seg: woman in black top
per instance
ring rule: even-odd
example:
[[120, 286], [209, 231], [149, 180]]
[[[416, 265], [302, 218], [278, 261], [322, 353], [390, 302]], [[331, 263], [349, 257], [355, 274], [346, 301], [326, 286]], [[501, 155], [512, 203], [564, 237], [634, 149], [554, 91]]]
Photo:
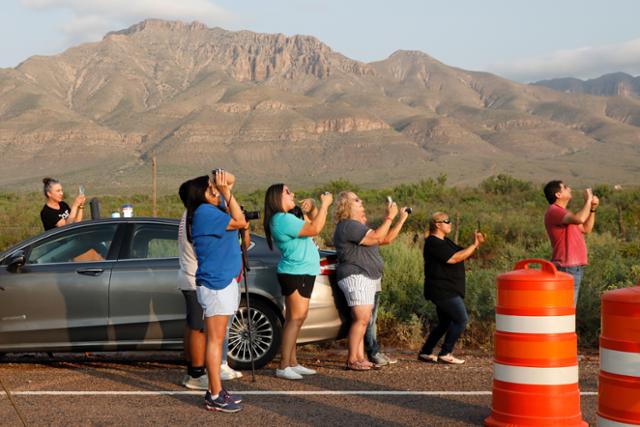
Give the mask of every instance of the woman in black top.
[[[474, 243], [465, 248], [459, 246], [446, 237], [451, 231], [451, 223], [447, 214], [439, 212], [432, 215], [429, 225], [429, 233], [424, 245], [425, 297], [433, 302], [436, 306], [438, 318], [438, 324], [431, 332], [421, 350], [418, 359], [427, 362], [435, 362], [439, 361], [452, 364], [463, 364], [464, 360], [453, 357], [452, 352], [455, 344], [466, 325], [468, 318], [463, 299], [465, 295], [465, 279], [464, 260], [470, 257], [485, 240], [483, 234], [476, 230]], [[446, 332], [445, 339], [437, 356], [433, 352], [436, 345]]]
[[43, 181], [44, 186], [43, 190], [47, 201], [41, 210], [40, 215], [45, 231], [54, 228], [82, 220], [85, 200], [84, 194], [79, 194], [74, 201], [71, 207], [63, 201], [64, 195], [61, 183], [57, 180], [53, 178], [44, 178]]

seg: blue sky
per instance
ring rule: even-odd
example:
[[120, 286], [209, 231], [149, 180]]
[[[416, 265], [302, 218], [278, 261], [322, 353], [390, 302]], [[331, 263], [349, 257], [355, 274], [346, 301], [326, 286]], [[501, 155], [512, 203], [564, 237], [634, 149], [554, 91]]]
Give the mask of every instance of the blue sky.
[[82, 42], [99, 40], [106, 32], [121, 29], [147, 18], [156, 18], [203, 22], [211, 27], [218, 26], [231, 30], [244, 29], [259, 32], [312, 35], [348, 57], [366, 62], [382, 60], [398, 49], [420, 50], [449, 65], [472, 70], [484, 70], [518, 81], [533, 81], [548, 78], [570, 76], [589, 78], [617, 70], [640, 76], [640, 0], [535, 0], [458, 0], [454, 1], [308, 0], [3, 0], [0, 18], [0, 67], [13, 67], [30, 56], [38, 54], [53, 55]]

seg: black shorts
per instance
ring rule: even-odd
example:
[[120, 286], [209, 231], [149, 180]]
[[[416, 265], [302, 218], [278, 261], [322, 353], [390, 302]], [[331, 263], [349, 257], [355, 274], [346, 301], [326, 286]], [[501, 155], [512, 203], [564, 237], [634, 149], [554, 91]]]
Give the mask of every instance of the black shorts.
[[281, 287], [282, 294], [285, 296], [290, 296], [296, 289], [303, 298], [310, 298], [312, 293], [316, 277], [312, 275], [295, 275], [279, 273], [277, 275], [279, 283]]
[[183, 295], [185, 299], [186, 307], [186, 318], [188, 327], [193, 330], [204, 331], [204, 326], [203, 311], [202, 307], [198, 301], [196, 291], [194, 290], [182, 290]]

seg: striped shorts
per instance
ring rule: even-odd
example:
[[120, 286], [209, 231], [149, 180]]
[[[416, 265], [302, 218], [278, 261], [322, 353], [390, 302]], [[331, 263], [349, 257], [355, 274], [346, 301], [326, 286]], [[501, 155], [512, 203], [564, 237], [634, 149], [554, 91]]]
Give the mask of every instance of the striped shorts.
[[338, 285], [345, 295], [348, 306], [351, 307], [361, 305], [373, 305], [377, 287], [381, 279], [372, 279], [366, 276], [359, 274], [350, 275], [343, 279], [338, 281]]

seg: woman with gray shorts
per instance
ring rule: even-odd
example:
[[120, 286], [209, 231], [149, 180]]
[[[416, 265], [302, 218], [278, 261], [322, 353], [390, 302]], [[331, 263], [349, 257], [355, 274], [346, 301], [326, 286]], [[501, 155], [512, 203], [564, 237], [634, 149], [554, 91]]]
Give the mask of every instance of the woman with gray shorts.
[[385, 218], [382, 224], [375, 230], [367, 226], [367, 220], [363, 203], [354, 192], [341, 192], [338, 197], [335, 214], [336, 227], [333, 240], [336, 248], [338, 261], [337, 270], [338, 285], [345, 295], [348, 304], [351, 308], [352, 322], [348, 337], [348, 350], [347, 369], [359, 371], [369, 370], [375, 365], [367, 360], [364, 350], [364, 337], [371, 315], [376, 291], [380, 289], [383, 269], [383, 261], [379, 252], [379, 246], [391, 243], [398, 235], [408, 216], [406, 208], [402, 209], [399, 221], [391, 228], [392, 221], [398, 213], [398, 206], [392, 202], [387, 205]]
[[225, 171], [218, 170], [205, 187], [200, 187], [195, 200], [187, 206], [187, 237], [193, 244], [197, 258], [196, 285], [197, 298], [204, 312], [207, 338], [206, 349], [206, 363], [209, 382], [209, 387], [205, 395], [205, 406], [207, 410], [225, 412], [236, 412], [240, 410], [240, 399], [228, 393], [222, 386], [220, 372], [223, 342], [229, 318], [234, 315], [239, 305], [240, 297], [237, 279], [242, 269], [242, 259], [237, 231], [247, 228], [247, 222], [239, 205], [231, 192], [232, 182]]

